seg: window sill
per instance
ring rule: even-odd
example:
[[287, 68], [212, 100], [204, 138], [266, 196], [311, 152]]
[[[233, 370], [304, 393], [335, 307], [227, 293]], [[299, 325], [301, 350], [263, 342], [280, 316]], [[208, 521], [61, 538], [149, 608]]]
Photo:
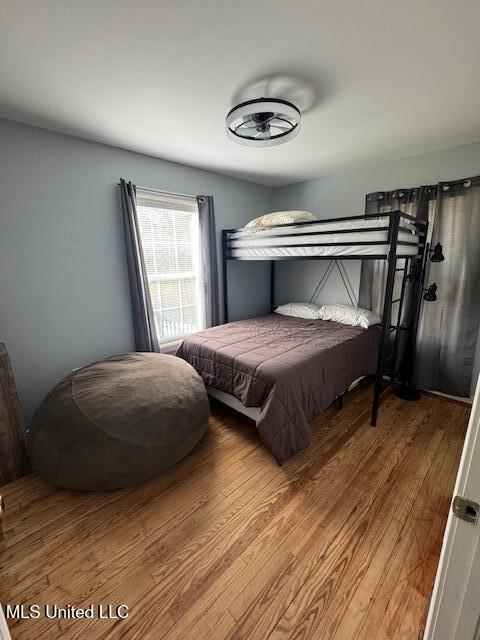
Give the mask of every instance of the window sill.
[[182, 341], [182, 339], [181, 338], [172, 341], [160, 343], [159, 346], [159, 353], [161, 353], [174, 354], [176, 350]]

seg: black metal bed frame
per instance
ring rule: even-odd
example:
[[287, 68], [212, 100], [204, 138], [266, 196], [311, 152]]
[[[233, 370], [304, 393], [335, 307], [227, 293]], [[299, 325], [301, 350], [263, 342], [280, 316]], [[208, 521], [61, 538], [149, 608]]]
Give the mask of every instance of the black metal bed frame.
[[[383, 390], [389, 385], [397, 381], [405, 363], [397, 364], [401, 330], [407, 332], [407, 339], [412, 346], [415, 338], [422, 295], [426, 258], [428, 254], [427, 236], [428, 222], [419, 220], [398, 210], [392, 212], [316, 220], [293, 224], [273, 225], [268, 229], [292, 228], [287, 236], [301, 236], [312, 234], [303, 230], [313, 225], [382, 218], [389, 217], [389, 226], [353, 228], [331, 231], [315, 231], [315, 235], [345, 233], [359, 233], [373, 231], [388, 231], [387, 240], [378, 242], [346, 242], [342, 243], [266, 245], [255, 245], [256, 249], [267, 248], [317, 247], [340, 246], [386, 245], [390, 247], [387, 253], [370, 255], [365, 254], [330, 256], [272, 256], [238, 257], [232, 256], [230, 244], [230, 235], [245, 229], [228, 229], [222, 231], [223, 302], [224, 308], [224, 322], [228, 323], [228, 272], [227, 265], [230, 260], [246, 261], [270, 261], [270, 307], [273, 314], [275, 295], [275, 262], [281, 260], [388, 260], [388, 268], [384, 296], [379, 349], [372, 405], [371, 425], [376, 427], [380, 397]], [[417, 228], [419, 236], [419, 243], [400, 241], [398, 237], [401, 219], [407, 220]], [[408, 326], [401, 326], [402, 313], [407, 280], [412, 283], [411, 302], [413, 311]], [[403, 245], [418, 246], [419, 250], [415, 256], [397, 256], [398, 247]], [[403, 271], [400, 297], [394, 300], [395, 273]], [[392, 325], [392, 305], [399, 304], [396, 324]], [[387, 365], [393, 361], [394, 372], [387, 374]], [[405, 261], [404, 266], [399, 268], [396, 262], [401, 259]], [[285, 234], [269, 234], [268, 238], [283, 236]], [[394, 331], [393, 349], [389, 348]]]

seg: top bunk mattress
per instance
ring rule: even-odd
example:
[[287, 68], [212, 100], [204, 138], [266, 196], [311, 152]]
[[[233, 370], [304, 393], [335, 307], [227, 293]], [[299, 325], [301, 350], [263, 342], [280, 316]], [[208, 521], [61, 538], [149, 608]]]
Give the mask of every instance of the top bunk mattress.
[[[245, 228], [228, 234], [228, 246], [231, 258], [305, 257], [326, 256], [385, 256], [389, 253], [388, 230], [390, 219], [387, 215], [373, 219], [344, 221], [333, 223], [315, 223], [300, 225], [285, 225], [269, 228]], [[416, 226], [401, 218], [398, 239], [397, 256], [401, 257], [416, 256], [419, 250], [419, 237]]]
[[[390, 220], [390, 216], [383, 216], [374, 218], [367, 218], [364, 220], [355, 219], [329, 223], [318, 221], [318, 223], [313, 222], [308, 224], [297, 225], [293, 224], [268, 227], [247, 227], [228, 234], [231, 240], [243, 238], [274, 236], [291, 235], [293, 231], [305, 233], [311, 233], [342, 232], [350, 230], [374, 230], [383, 229], [389, 226]], [[400, 229], [408, 232], [412, 235], [417, 235], [417, 230], [415, 226], [403, 218], [400, 218]]]

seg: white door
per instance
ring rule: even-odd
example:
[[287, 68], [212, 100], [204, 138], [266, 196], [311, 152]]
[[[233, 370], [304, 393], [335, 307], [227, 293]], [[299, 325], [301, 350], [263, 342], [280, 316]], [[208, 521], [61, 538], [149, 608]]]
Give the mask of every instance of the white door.
[[[454, 498], [448, 519], [424, 636], [424, 640], [473, 640], [480, 637], [480, 517], [478, 505], [480, 504], [480, 383], [478, 381], [454, 492]], [[467, 521], [455, 515], [454, 509], [471, 520]], [[470, 504], [461, 499], [469, 499]]]
[[0, 604], [0, 640], [11, 640], [11, 638], [7, 625], [3, 612], [2, 606]]

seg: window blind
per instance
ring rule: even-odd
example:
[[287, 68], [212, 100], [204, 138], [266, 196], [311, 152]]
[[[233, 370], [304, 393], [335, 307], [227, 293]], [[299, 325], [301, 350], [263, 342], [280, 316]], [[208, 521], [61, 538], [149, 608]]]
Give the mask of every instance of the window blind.
[[142, 245], [159, 341], [167, 341], [190, 334], [203, 328], [203, 312], [200, 291], [201, 280], [199, 248], [199, 228], [198, 209], [196, 197], [179, 196], [137, 188], [137, 211]]

